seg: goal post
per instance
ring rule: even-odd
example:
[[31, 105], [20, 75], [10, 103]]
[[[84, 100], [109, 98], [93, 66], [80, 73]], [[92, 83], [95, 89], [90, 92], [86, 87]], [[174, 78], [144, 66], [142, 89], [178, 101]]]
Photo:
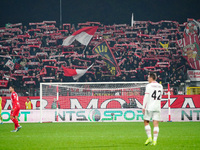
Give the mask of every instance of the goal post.
[[[147, 81], [143, 81], [139, 82], [73, 82], [65, 83], [61, 82], [47, 83], [40, 83], [40, 122], [55, 122], [59, 120], [59, 118], [64, 118], [63, 120], [66, 121], [64, 117], [65, 115], [63, 110], [86, 109], [110, 109], [131, 108], [135, 108], [133, 107], [141, 108], [142, 104], [143, 96], [145, 92], [145, 88], [148, 83]], [[72, 116], [74, 111], [69, 111], [67, 116]]]
[[168, 82], [168, 122], [172, 122], [171, 117], [171, 106], [170, 93], [170, 84]]

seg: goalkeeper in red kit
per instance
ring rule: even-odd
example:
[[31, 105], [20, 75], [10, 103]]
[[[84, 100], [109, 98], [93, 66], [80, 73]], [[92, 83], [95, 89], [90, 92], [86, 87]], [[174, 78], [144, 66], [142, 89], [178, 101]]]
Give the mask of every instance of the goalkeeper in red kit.
[[10, 118], [13, 122], [15, 125], [15, 129], [10, 132], [15, 132], [19, 131], [22, 127], [19, 125], [18, 121], [18, 117], [20, 109], [20, 106], [17, 93], [14, 91], [14, 87], [12, 85], [11, 87], [10, 85], [9, 90], [11, 94], [12, 107], [11, 111]]

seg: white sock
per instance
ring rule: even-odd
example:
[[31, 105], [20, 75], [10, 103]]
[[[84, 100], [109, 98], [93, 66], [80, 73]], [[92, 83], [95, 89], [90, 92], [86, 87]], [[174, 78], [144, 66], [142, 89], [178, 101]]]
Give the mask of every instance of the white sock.
[[154, 135], [153, 140], [156, 141], [157, 141], [157, 139], [159, 131], [159, 127], [154, 127]]
[[146, 125], [148, 126], [145, 126], [145, 130], [148, 138], [152, 137], [151, 136], [151, 129], [150, 125]]

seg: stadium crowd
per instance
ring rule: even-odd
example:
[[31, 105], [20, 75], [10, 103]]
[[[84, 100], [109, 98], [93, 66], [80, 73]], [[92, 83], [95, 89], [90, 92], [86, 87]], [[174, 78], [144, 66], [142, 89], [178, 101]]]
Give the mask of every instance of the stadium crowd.
[[[24, 94], [29, 88], [30, 95], [39, 95], [38, 89], [40, 85], [40, 82], [78, 82], [69, 77], [63, 76], [62, 65], [69, 68], [86, 68], [94, 63], [93, 67], [82, 77], [78, 80], [79, 82], [126, 81], [142, 81], [147, 80], [147, 75], [149, 71], [157, 72], [158, 81], [164, 84], [169, 82], [172, 86], [177, 87], [187, 79], [187, 69], [192, 70], [192, 68], [188, 65], [187, 60], [182, 57], [182, 51], [178, 46], [176, 42], [177, 40], [182, 38], [185, 26], [175, 21], [162, 21], [158, 22], [144, 21], [135, 21], [134, 25], [132, 26], [125, 24], [104, 25], [98, 22], [93, 22], [79, 23], [77, 26], [69, 24], [64, 24], [62, 29], [57, 28], [55, 21], [44, 21], [40, 23], [31, 23], [27, 26], [20, 24], [9, 24], [5, 27], [0, 28], [0, 72], [1, 88], [7, 87], [11, 84], [13, 84], [19, 89], [24, 90]], [[109, 45], [112, 50], [121, 70], [121, 76], [111, 76], [101, 57], [93, 53], [92, 49], [98, 44], [105, 40], [107, 40]], [[76, 41], [69, 46], [62, 46], [62, 40], [77, 30], [86, 26], [99, 26], [93, 38], [87, 47]]]

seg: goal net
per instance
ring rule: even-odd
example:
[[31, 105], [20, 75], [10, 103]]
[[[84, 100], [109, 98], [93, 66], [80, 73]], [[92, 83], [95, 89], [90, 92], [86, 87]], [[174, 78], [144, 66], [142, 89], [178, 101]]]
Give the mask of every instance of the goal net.
[[63, 121], [67, 121], [72, 120], [73, 115], [79, 115], [75, 110], [82, 110], [105, 109], [110, 109], [133, 108], [141, 108], [143, 96], [145, 91], [145, 87], [148, 82], [86, 82], [88, 83], [80, 82], [73, 83], [40, 83], [40, 122], [47, 122], [58, 121], [60, 118]]

